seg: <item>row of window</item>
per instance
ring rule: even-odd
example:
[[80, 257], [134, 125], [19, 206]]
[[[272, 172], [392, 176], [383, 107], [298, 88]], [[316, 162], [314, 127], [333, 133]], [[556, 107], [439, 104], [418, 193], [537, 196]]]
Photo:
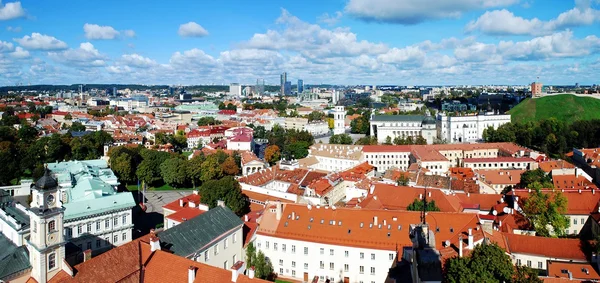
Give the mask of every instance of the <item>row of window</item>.
[[[287, 252], [287, 245], [282, 243], [281, 248], [281, 252]], [[296, 246], [291, 244], [291, 253], [296, 255]], [[329, 249], [329, 256], [335, 256], [335, 249]], [[394, 260], [394, 254], [389, 252], [388, 256], [388, 260]], [[265, 249], [270, 249], [270, 242], [265, 240]], [[273, 243], [273, 250], [278, 252], [278, 243]], [[304, 246], [304, 255], [309, 255], [309, 248]], [[370, 257], [371, 261], [376, 259], [376, 254], [371, 252]], [[320, 248], [319, 252], [320, 256], [325, 254], [325, 248]], [[359, 256], [360, 259], [365, 259], [365, 253], [360, 251]], [[346, 250], [344, 254], [345, 259], [350, 257], [350, 252]], [[261, 249], [261, 242], [257, 240], [257, 247]], [[281, 265], [282, 263], [281, 259], [280, 261]], [[295, 265], [294, 261], [292, 265]], [[307, 264], [304, 265], [307, 266]], [[390, 226], [392, 225], [387, 225]]]
[[[335, 263], [330, 261], [329, 266], [329, 270], [335, 270]], [[349, 264], [344, 264], [343, 267], [343, 271], [345, 272], [349, 272]], [[359, 272], [360, 274], [364, 274], [365, 269], [363, 265], [359, 266]], [[325, 263], [321, 260], [320, 263], [319, 268], [321, 269], [325, 269]], [[370, 267], [370, 275], [375, 275], [375, 267]], [[304, 263], [304, 270], [308, 270], [310, 268], [309, 267], [308, 263]], [[296, 263], [297, 262], [293, 261], [291, 263], [291, 267], [294, 268], [296, 267]], [[280, 259], [279, 262], [279, 266], [283, 266], [284, 265], [284, 261]], [[281, 272], [282, 274], [283, 272], [283, 268], [280, 268]], [[294, 270], [292, 270], [292, 274], [294, 277]]]
[[[92, 223], [90, 222], [85, 225], [81, 224], [77, 225], [76, 230], [77, 228], [77, 232], [76, 236], [78, 236], [85, 232], [90, 233], [90, 234], [93, 232], [92, 227]], [[73, 236], [73, 229], [72, 227], [68, 227], [66, 228], [65, 229], [65, 234], [69, 237]], [[95, 222], [95, 231], [101, 231], [102, 229], [101, 221], [99, 220]], [[104, 229], [110, 229], [110, 219], [105, 219], [104, 222]], [[113, 227], [119, 225], [119, 219], [120, 218], [117, 217], [113, 218]], [[123, 215], [122, 218], [122, 225], [126, 225], [127, 223], [127, 215]], [[85, 231], [84, 229], [85, 226]]]
[[[538, 267], [536, 268], [540, 269], [543, 269], [543, 263], [540, 261], [538, 261]], [[531, 268], [532, 266], [532, 262], [531, 260], [527, 260], [527, 266]], [[522, 265], [521, 259], [517, 259], [517, 265]]]
[[[204, 261], [207, 262], [210, 260], [210, 253], [211, 255], [210, 249], [208, 249], [204, 251]], [[219, 254], [219, 247], [222, 243], [218, 243], [213, 246], [213, 253], [215, 256]], [[226, 250], [229, 246], [229, 237], [225, 237], [223, 240], [223, 250]], [[233, 233], [231, 237], [231, 242], [236, 244], [237, 240], [237, 233]]]
[[[576, 225], [578, 224], [578, 220], [575, 218], [573, 218], [573, 224]], [[581, 218], [580, 220], [580, 224], [584, 224], [585, 222], [585, 218]]]
[[[505, 168], [504, 163], [488, 163], [490, 164], [482, 163], [473, 163], [473, 167], [476, 168], [487, 168], [485, 167], [492, 168]], [[511, 163], [506, 163], [506, 167], [510, 167], [515, 168], [521, 167], [521, 163], [512, 163], [512, 165], [511, 167]], [[523, 163], [523, 166], [526, 166], [527, 163]]]
[[[95, 243], [95, 247], [96, 249], [100, 248], [104, 245], [104, 246], [108, 246], [111, 244], [109, 240], [109, 237], [106, 237], [103, 242], [101, 239], [97, 239]], [[119, 235], [114, 234], [116, 235], [113, 235], [113, 242], [111, 243], [115, 244], [119, 242]], [[121, 236], [121, 242], [123, 242], [127, 241], [127, 233], [122, 233]], [[86, 249], [92, 249], [92, 243], [93, 242], [89, 241], [86, 244]], [[83, 248], [82, 244], [79, 244], [78, 247], [81, 251]]]

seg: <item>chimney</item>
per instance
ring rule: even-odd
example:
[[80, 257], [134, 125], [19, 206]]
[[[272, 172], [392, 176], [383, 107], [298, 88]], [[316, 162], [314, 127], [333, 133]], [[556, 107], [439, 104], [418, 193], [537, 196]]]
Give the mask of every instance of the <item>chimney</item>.
[[249, 218], [247, 214], [245, 215], [244, 216], [244, 222], [248, 222], [249, 220]]
[[225, 207], [225, 204], [223, 200], [218, 200], [217, 202], [217, 206], [224, 207]]
[[431, 198], [431, 191], [428, 192], [428, 197]]
[[474, 238], [473, 237], [472, 230], [470, 227], [468, 230], [468, 249], [472, 250], [474, 248], [473, 245]]
[[244, 273], [245, 269], [245, 262], [239, 261], [237, 261], [231, 268], [231, 282], [236, 282], [237, 280], [239, 275]]
[[188, 270], [188, 283], [193, 283], [195, 281], [197, 268], [198, 267], [190, 266]]
[[250, 267], [248, 270], [248, 274], [247, 276], [251, 279], [253, 279], [255, 275], [255, 269], [254, 267]]
[[180, 207], [183, 207], [184, 205], [184, 200], [182, 199], [180, 199], [179, 202]]
[[206, 211], [210, 210], [209, 209], [209, 207], [207, 205], [200, 203], [198, 205], [199, 210]]
[[199, 193], [199, 191], [197, 190], [193, 190], [193, 194], [196, 195], [200, 194]]
[[84, 262], [91, 259], [92, 257], [92, 253], [91, 249], [86, 249], [88, 250], [83, 251], [83, 260]]
[[462, 257], [463, 255], [463, 240], [462, 235], [459, 235], [459, 257]]
[[280, 201], [277, 201], [276, 206], [276, 220], [280, 220], [282, 216], [282, 205]]
[[151, 252], [153, 252], [157, 250], [161, 250], [160, 243], [160, 239], [156, 236], [155, 231], [156, 230], [152, 229], [150, 231], [150, 236], [149, 241], [150, 239], [150, 244]]

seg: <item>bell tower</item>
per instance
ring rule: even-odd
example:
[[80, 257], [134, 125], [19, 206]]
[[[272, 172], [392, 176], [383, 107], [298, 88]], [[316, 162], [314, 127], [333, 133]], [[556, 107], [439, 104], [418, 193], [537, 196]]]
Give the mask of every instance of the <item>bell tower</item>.
[[27, 242], [27, 246], [30, 256], [30, 263], [32, 267], [31, 276], [39, 282], [46, 282], [63, 268], [63, 260], [65, 256], [64, 240], [63, 235], [63, 221], [64, 209], [61, 201], [59, 197], [58, 183], [56, 179], [52, 177], [50, 171], [46, 168], [44, 175], [34, 183], [31, 189], [32, 197], [32, 201], [29, 213], [31, 229], [29, 240]]

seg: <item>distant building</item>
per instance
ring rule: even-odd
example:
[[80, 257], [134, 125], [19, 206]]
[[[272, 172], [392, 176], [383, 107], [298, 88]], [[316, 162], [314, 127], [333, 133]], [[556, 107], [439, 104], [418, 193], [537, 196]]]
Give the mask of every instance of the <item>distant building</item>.
[[259, 95], [263, 95], [264, 93], [264, 88], [265, 82], [264, 84], [264, 79], [257, 79], [256, 85], [255, 88], [255, 92]]
[[242, 94], [242, 86], [238, 83], [231, 83], [230, 86], [229, 90], [229, 94], [235, 96], [241, 96]]
[[291, 82], [287, 81], [286, 80], [284, 87], [284, 94], [286, 95], [290, 95], [291, 93]]
[[285, 72], [280, 75], [280, 95], [282, 95], [282, 97], [285, 93], [285, 87], [287, 80], [287, 73]]
[[511, 122], [511, 115], [497, 115], [493, 114], [487, 115], [448, 116], [442, 113], [443, 114], [438, 114], [436, 121], [438, 134], [437, 132], [437, 137], [450, 143], [459, 143], [474, 142], [482, 140], [484, 130], [489, 127], [496, 129], [502, 125]]
[[297, 93], [302, 93], [304, 91], [304, 87], [303, 80], [299, 79], [297, 85]]
[[533, 82], [531, 85], [531, 90], [532, 96], [538, 96], [542, 95], [542, 91], [543, 85], [541, 82]]
[[343, 106], [336, 106], [334, 112], [334, 134], [341, 134], [345, 133], [345, 118], [346, 114], [345, 107]]
[[426, 139], [428, 144], [432, 144], [436, 136], [436, 123], [434, 117], [419, 115], [373, 115], [370, 121], [371, 135], [376, 136], [379, 143], [384, 143], [389, 136], [393, 140], [397, 137], [402, 138], [411, 137], [415, 138], [421, 136]]

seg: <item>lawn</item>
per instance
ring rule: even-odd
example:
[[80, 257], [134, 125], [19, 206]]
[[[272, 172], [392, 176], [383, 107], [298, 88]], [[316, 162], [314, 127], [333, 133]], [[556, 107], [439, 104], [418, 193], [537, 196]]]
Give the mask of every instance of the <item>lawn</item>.
[[191, 151], [188, 151], [180, 153], [187, 158], [194, 153]]
[[522, 122], [537, 121], [553, 117], [559, 120], [570, 123], [579, 120], [583, 120], [600, 119], [600, 99], [585, 97], [578, 97], [573, 95], [565, 94], [563, 95], [549, 96], [533, 99], [529, 98], [523, 101], [508, 112], [513, 116], [511, 118], [512, 122]]

